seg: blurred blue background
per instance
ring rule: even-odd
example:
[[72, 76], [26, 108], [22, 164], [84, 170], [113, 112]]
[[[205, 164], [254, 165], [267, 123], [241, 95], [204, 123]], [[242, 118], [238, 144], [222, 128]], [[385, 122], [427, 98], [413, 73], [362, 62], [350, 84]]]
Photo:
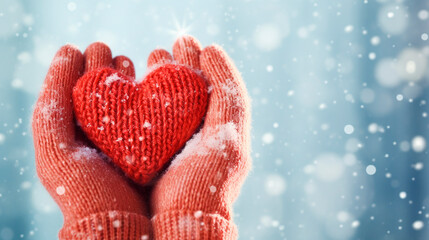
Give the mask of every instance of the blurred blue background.
[[254, 167], [235, 206], [235, 220], [239, 227], [241, 239], [429, 239], [429, 177], [427, 140], [429, 136], [427, 114], [428, 110], [429, 0], [381, 0], [317, 1], [307, 0], [167, 1], [128, 0], [124, 1], [48, 1], [0, 0], [0, 239], [55, 239], [62, 224], [62, 213], [38, 181], [34, 166], [34, 153], [30, 125], [32, 109], [50, 63], [57, 49], [66, 43], [75, 43], [82, 50], [92, 42], [100, 40], [107, 43], [115, 55], [125, 54], [134, 61], [138, 77], [144, 75], [147, 55], [157, 46], [169, 49], [178, 35], [188, 33], [196, 36], [204, 46], [216, 42], [225, 48], [241, 71], [253, 101], [253, 123], [252, 138]]

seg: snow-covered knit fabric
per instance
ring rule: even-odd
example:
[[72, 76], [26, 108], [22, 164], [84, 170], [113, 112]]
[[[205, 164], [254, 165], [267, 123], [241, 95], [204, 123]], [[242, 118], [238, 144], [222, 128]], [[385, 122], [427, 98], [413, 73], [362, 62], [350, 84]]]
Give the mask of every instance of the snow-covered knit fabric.
[[33, 115], [33, 130], [36, 152], [37, 171], [41, 181], [60, 207], [64, 217], [64, 225], [60, 233], [60, 239], [207, 239], [237, 239], [238, 232], [233, 220], [232, 205], [236, 199], [251, 165], [249, 154], [250, 134], [250, 107], [245, 86], [236, 68], [223, 50], [217, 46], [209, 46], [202, 50], [199, 43], [191, 36], [183, 36], [177, 40], [173, 47], [173, 58], [166, 50], [154, 50], [148, 60], [149, 67], [174, 61], [179, 64], [201, 71], [208, 83], [210, 93], [206, 117], [201, 130], [188, 141], [182, 152], [177, 155], [163, 175], [154, 184], [150, 199], [151, 217], [148, 213], [144, 193], [130, 185], [128, 181], [101, 157], [87, 142], [81, 143], [76, 140], [79, 134], [73, 121], [72, 88], [78, 78], [85, 72], [91, 71], [101, 66], [110, 66], [127, 75], [134, 76], [133, 64], [120, 64], [125, 60], [131, 62], [126, 57], [118, 57], [112, 60], [110, 49], [101, 43], [90, 45], [83, 56], [75, 47], [67, 46], [60, 49], [52, 63]]

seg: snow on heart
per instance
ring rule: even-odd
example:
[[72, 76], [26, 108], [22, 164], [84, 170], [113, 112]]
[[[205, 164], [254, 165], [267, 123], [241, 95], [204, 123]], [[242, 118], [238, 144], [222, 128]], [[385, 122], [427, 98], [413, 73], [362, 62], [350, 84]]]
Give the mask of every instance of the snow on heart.
[[109, 85], [114, 82], [119, 80], [123, 80], [122, 78], [118, 76], [118, 73], [113, 73], [115, 74], [110, 75], [106, 78], [105, 83], [107, 86], [111, 86]]

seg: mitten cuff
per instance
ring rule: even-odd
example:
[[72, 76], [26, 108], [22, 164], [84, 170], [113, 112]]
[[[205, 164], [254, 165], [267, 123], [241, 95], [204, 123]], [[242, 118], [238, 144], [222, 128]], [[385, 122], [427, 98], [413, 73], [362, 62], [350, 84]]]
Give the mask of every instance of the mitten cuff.
[[200, 211], [194, 211], [179, 210], [175, 211], [171, 211], [155, 215], [152, 219], [153, 228], [155, 239], [160, 240], [167, 240], [186, 239], [191, 240], [195, 239], [202, 240], [233, 240], [238, 238], [238, 232], [234, 223], [230, 220], [228, 220], [218, 214], [206, 214]]
[[76, 222], [70, 223], [65, 223], [59, 234], [59, 239], [64, 239], [85, 240], [89, 239], [94, 240], [102, 239], [108, 240], [143, 239], [141, 240], [151, 239], [151, 223], [147, 217], [134, 213], [115, 211], [108, 211], [110, 212], [105, 212], [93, 214]]

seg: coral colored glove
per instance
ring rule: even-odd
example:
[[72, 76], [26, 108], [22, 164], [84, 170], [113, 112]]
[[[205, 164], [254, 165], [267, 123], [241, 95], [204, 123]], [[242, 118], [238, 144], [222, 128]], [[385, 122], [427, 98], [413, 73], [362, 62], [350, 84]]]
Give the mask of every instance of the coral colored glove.
[[84, 71], [91, 71], [102, 66], [111, 66], [125, 74], [134, 77], [134, 68], [131, 61], [127, 57], [120, 56], [113, 59], [109, 48], [101, 43], [94, 43], [87, 48], [84, 55], [76, 48], [70, 45], [66, 45], [59, 50], [52, 62], [39, 98], [36, 105], [33, 117], [33, 129], [36, 157], [36, 165], [39, 178], [50, 194], [59, 205], [64, 216], [64, 225], [59, 234], [59, 239], [149, 239], [151, 233], [150, 222], [147, 217], [147, 212], [140, 196], [122, 175], [114, 170], [97, 152], [86, 144], [75, 140], [79, 135], [73, 119], [72, 100], [72, 88]]
[[[174, 60], [178, 63], [186, 65], [201, 71], [208, 81], [210, 93], [209, 105], [203, 128], [187, 144], [183, 150], [173, 161], [171, 165], [156, 184], [152, 194], [151, 203], [154, 216], [152, 220], [155, 239], [166, 239], [170, 240], [181, 239], [234, 239], [238, 237], [237, 229], [232, 220], [232, 205], [239, 193], [242, 184], [251, 166], [249, 154], [250, 134], [250, 109], [248, 96], [243, 82], [237, 70], [225, 52], [218, 46], [210, 46], [202, 50], [198, 41], [188, 35], [177, 40], [173, 47]], [[170, 54], [164, 50], [155, 50], [149, 58], [149, 65], [161, 64], [173, 60]]]

